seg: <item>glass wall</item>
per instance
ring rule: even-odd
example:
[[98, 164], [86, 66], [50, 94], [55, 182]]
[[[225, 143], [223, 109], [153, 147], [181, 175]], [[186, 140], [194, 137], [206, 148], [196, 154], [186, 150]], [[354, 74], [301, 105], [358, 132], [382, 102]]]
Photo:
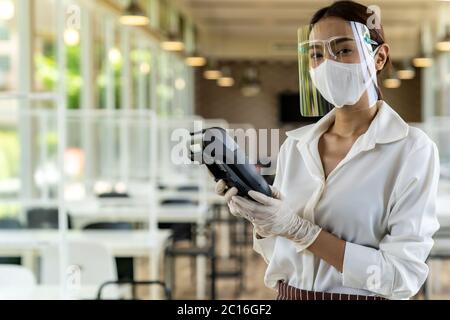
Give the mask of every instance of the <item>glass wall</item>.
[[[156, 190], [157, 131], [160, 119], [178, 118], [191, 115], [193, 86], [192, 71], [184, 63], [184, 53], [171, 53], [161, 50], [159, 42], [169, 28], [169, 18], [173, 13], [167, 1], [159, 6], [159, 0], [138, 0], [141, 6], [148, 14], [150, 6], [162, 9], [162, 30], [158, 31], [159, 23], [148, 28], [127, 27], [119, 23], [119, 17], [130, 0], [0, 0], [0, 223], [3, 249], [11, 243], [24, 246], [13, 253], [16, 262], [31, 271], [50, 298], [73, 297], [94, 298], [100, 284], [123, 276], [105, 243], [83, 231], [103, 218], [102, 214], [112, 213], [113, 218], [100, 221], [113, 222], [127, 220], [127, 229], [110, 235], [120, 243], [127, 242], [116, 238], [130, 239], [132, 234], [142, 237], [141, 243], [147, 242], [149, 231], [168, 238], [171, 232], [157, 230], [155, 203], [158, 197], [150, 192]], [[92, 265], [89, 269], [98, 271], [93, 282], [84, 270], [73, 270], [82, 258], [97, 264], [101, 259], [97, 249], [110, 254], [107, 265]], [[11, 219], [30, 236], [26, 244], [22, 236], [11, 240], [3, 229], [5, 218]], [[149, 259], [149, 266], [142, 280], [159, 279], [159, 260]], [[21, 255], [31, 247], [40, 249], [36, 256]], [[129, 195], [115, 201], [103, 200], [112, 194]], [[8, 262], [10, 251], [0, 253], [0, 264]], [[79, 235], [89, 242], [88, 250], [79, 246]], [[42, 233], [45, 237], [47, 246], [38, 246]], [[88, 291], [93, 284], [92, 292], [77, 291], [81, 286]], [[78, 279], [71, 277], [82, 272], [84, 277]], [[151, 248], [144, 252], [144, 256], [150, 258]], [[89, 251], [93, 257], [83, 256]]]
[[0, 90], [5, 91], [11, 91], [17, 89], [16, 85], [17, 83], [17, 72], [18, 54], [17, 29], [16, 24], [17, 22], [15, 14], [15, 0], [0, 1]]
[[[118, 24], [118, 12], [111, 11], [110, 1], [95, 0], [91, 2], [72, 0], [66, 0], [65, 30], [63, 35], [66, 65], [64, 74], [67, 110], [154, 110], [161, 118], [180, 118], [193, 114], [193, 70], [185, 65], [182, 54], [170, 53], [161, 49], [157, 40], [150, 33], [138, 28], [128, 27]], [[19, 99], [0, 100], [0, 197], [19, 197], [21, 174], [29, 176], [29, 181], [23, 182], [32, 186], [28, 196], [40, 197], [44, 195], [54, 195], [57, 188], [58, 134], [55, 119], [47, 119], [44, 114], [35, 115], [26, 132], [20, 133], [18, 127], [19, 117], [8, 119], [7, 114], [18, 114]], [[57, 92], [59, 80], [57, 49], [57, 0], [34, 0], [28, 2], [28, 11], [23, 16], [28, 17], [29, 29], [24, 31], [29, 39], [30, 81], [29, 92], [53, 94]], [[94, 134], [101, 134], [115, 141], [121, 136], [124, 142], [130, 135], [139, 136], [139, 130], [124, 129], [125, 133], [114, 125], [93, 129], [94, 125], [85, 124], [80, 125], [69, 125], [70, 144], [79, 147], [70, 149], [68, 157], [84, 163], [82, 175], [100, 178], [114, 172], [117, 167], [124, 166], [122, 156], [124, 150], [115, 143], [95, 146]], [[20, 91], [19, 58], [25, 56], [19, 54], [17, 12], [22, 0], [0, 0], [0, 94]], [[148, 13], [151, 5], [159, 10], [158, 23], [161, 33], [167, 33], [176, 14], [167, 0], [140, 0], [141, 7]], [[51, 99], [35, 99], [27, 104], [32, 112], [42, 110], [56, 110], [56, 102]], [[88, 163], [98, 163], [85, 158], [85, 148], [93, 148], [92, 157], [108, 159], [105, 165], [92, 166]], [[1, 205], [0, 216], [19, 214], [16, 207]], [[141, 150], [148, 141], [144, 137], [130, 151]], [[116, 4], [123, 8], [129, 1], [116, 0]], [[130, 170], [135, 170], [135, 175], [140, 176], [137, 167], [130, 166]], [[116, 170], [116, 182], [120, 182], [120, 174]], [[185, 27], [186, 23], [177, 23], [181, 29]], [[97, 181], [90, 181], [91, 188]]]
[[[16, 12], [16, 0], [10, 0], [8, 1], [0, 1], [0, 91], [7, 92], [13, 92], [18, 90], [18, 52], [19, 48]], [[0, 123], [0, 197], [13, 197], [17, 196], [20, 186], [19, 173], [20, 154], [19, 145], [19, 137], [18, 133], [15, 129], [13, 117], [2, 117]], [[17, 108], [17, 102], [4, 99], [0, 99], [0, 111], [4, 114], [12, 114]], [[17, 214], [17, 206], [3, 203], [0, 203], [0, 218]]]

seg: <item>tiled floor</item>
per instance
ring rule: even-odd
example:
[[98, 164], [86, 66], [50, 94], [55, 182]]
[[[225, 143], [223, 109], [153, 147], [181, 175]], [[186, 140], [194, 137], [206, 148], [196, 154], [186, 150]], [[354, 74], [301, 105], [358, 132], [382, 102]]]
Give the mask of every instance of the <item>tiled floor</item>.
[[[265, 287], [263, 281], [266, 265], [263, 259], [249, 249], [246, 250], [247, 261], [245, 275], [245, 290], [236, 294], [237, 281], [233, 280], [219, 280], [217, 285], [218, 289], [218, 295], [217, 299], [226, 300], [272, 300], [276, 297], [276, 292]], [[190, 271], [191, 265], [190, 260], [185, 258], [179, 258], [177, 264], [177, 282], [176, 299], [196, 299], [195, 292], [195, 272]], [[431, 277], [432, 281], [432, 299], [450, 299], [450, 263], [442, 262], [440, 267], [434, 264], [432, 266], [436, 272], [440, 268], [442, 276], [438, 280], [435, 276]], [[413, 299], [424, 299], [423, 295], [420, 294]]]
[[[266, 288], [263, 282], [266, 265], [263, 259], [249, 248], [247, 248], [245, 253], [246, 259], [245, 275], [244, 277], [245, 287], [243, 291], [239, 292], [237, 280], [231, 279], [219, 279], [217, 285], [217, 299], [224, 300], [244, 299], [245, 300], [272, 300], [276, 297], [276, 292], [270, 289]], [[195, 272], [190, 269], [191, 266], [190, 259], [180, 258], [177, 262], [177, 286], [175, 299], [195, 299]]]
[[[236, 282], [233, 280], [218, 280], [218, 299], [271, 300], [275, 298], [276, 292], [265, 287], [263, 281], [266, 265], [263, 259], [255, 253], [249, 247], [246, 251], [247, 261], [245, 275], [245, 290], [237, 295], [235, 294]], [[431, 281], [431, 299], [435, 300], [439, 299], [450, 300], [450, 262], [433, 261], [430, 265], [431, 269], [429, 281]], [[177, 265], [178, 271], [177, 279], [178, 287], [176, 295], [176, 299], [195, 299], [195, 277], [191, 277], [190, 267], [190, 263], [189, 259], [184, 259], [180, 258]], [[423, 293], [419, 293], [414, 299], [424, 299]]]

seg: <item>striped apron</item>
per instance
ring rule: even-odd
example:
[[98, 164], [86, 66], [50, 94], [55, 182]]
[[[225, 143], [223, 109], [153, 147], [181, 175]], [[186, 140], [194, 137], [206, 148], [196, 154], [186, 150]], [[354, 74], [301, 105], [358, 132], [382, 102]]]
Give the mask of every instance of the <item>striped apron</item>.
[[284, 282], [280, 281], [278, 283], [278, 295], [276, 300], [365, 300], [369, 301], [382, 300], [388, 300], [382, 297], [374, 296], [356, 295], [348, 294], [332, 293], [309, 291], [300, 289], [290, 286]]

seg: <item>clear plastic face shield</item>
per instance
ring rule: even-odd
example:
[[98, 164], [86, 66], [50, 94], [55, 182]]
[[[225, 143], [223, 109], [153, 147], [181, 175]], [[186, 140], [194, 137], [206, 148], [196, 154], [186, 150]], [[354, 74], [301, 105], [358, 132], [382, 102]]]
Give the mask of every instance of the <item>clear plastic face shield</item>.
[[301, 114], [305, 117], [318, 117], [326, 115], [331, 109], [354, 106], [356, 104], [369, 108], [375, 106], [379, 98], [379, 91], [377, 81], [377, 72], [375, 64], [375, 58], [379, 44], [371, 39], [369, 29], [363, 24], [356, 22], [350, 22], [335, 18], [327, 18], [314, 25], [304, 26], [298, 30], [298, 47], [300, 98]]

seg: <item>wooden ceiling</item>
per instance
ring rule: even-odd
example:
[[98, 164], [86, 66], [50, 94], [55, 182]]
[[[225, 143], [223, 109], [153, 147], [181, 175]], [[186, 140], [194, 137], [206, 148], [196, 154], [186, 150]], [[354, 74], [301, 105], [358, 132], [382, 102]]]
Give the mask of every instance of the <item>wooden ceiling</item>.
[[[298, 27], [307, 24], [314, 13], [319, 9], [332, 3], [334, 1], [316, 0], [173, 0], [181, 9], [193, 18], [199, 28], [200, 33], [200, 48], [204, 53], [218, 58], [243, 59], [296, 59], [296, 36]], [[381, 17], [387, 38], [391, 46], [393, 59], [401, 59], [413, 57], [420, 51], [420, 35], [421, 26], [427, 21], [431, 21], [431, 28], [436, 28], [438, 17], [445, 19], [449, 16], [450, 2], [435, 0], [373, 0], [367, 1], [363, 0], [359, 2], [369, 5], [377, 5], [381, 10]]]

